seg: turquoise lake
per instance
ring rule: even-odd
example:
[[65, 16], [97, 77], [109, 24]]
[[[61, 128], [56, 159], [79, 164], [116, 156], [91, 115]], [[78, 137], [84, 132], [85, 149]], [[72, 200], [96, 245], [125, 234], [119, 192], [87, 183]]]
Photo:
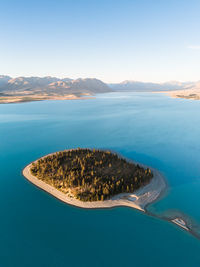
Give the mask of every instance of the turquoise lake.
[[169, 212], [178, 211], [188, 216], [192, 220], [198, 231], [200, 223], [200, 101], [174, 99], [162, 94], [140, 93], [110, 93], [99, 95], [94, 99], [65, 101], [48, 101], [0, 105], [0, 232], [0, 267], [73, 267], [150, 266], [166, 266], [187, 267], [200, 266], [200, 240], [175, 225], [163, 220], [145, 215], [134, 209], [122, 207], [104, 210], [86, 210], [66, 205], [28, 182], [21, 174], [22, 169], [30, 162], [48, 153], [70, 148], [85, 147], [115, 150], [123, 156], [151, 166], [159, 170], [165, 176], [169, 186], [168, 192], [164, 198], [148, 207], [152, 212], [159, 215]]

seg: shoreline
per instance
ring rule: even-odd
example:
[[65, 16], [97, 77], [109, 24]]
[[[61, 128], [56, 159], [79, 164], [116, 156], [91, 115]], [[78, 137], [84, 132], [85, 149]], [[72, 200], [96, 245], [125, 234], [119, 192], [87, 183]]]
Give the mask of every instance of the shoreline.
[[[132, 193], [123, 193], [116, 195], [112, 197], [108, 200], [100, 201], [84, 202], [74, 198], [70, 193], [66, 194], [50, 185], [37, 178], [31, 174], [30, 170], [32, 162], [23, 169], [22, 173], [25, 178], [30, 182], [44, 191], [45, 191], [65, 203], [71, 205], [81, 208], [91, 209], [106, 208], [112, 208], [121, 206], [125, 206], [129, 207], [134, 208], [143, 212], [147, 212], [146, 207], [160, 198], [165, 193], [167, 189], [167, 185], [165, 180], [163, 176], [156, 170], [150, 167], [154, 175], [150, 183], [140, 188]], [[40, 158], [35, 161], [34, 162], [40, 159], [55, 154], [56, 153], [51, 153]], [[143, 167], [148, 168], [148, 166], [146, 166], [137, 162], [132, 161], [133, 163], [138, 164]]]
[[81, 96], [78, 96], [71, 94], [67, 95], [62, 95], [64, 96], [58, 95], [51, 96], [45, 95], [37, 95], [25, 96], [27, 95], [19, 96], [0, 96], [0, 104], [16, 104], [32, 102], [40, 101], [55, 100], [78, 100], [93, 99], [94, 97], [93, 95], [89, 95], [85, 94]]

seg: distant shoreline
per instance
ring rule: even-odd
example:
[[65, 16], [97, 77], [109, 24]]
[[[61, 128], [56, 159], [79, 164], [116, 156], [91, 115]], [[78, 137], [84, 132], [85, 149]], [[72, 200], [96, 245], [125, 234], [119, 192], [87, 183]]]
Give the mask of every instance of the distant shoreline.
[[168, 91], [164, 91], [152, 92], [155, 93], [163, 93], [171, 97], [172, 98], [181, 99], [196, 100], [200, 100], [200, 90], [190, 89], [186, 89], [188, 90], [180, 90]]
[[94, 96], [87, 94], [89, 95], [78, 96], [74, 95], [54, 96], [38, 95], [28, 96], [29, 95], [25, 96], [24, 95], [22, 96], [0, 96], [0, 104], [8, 104], [32, 102], [38, 101], [53, 100], [78, 100], [93, 99], [94, 97]]

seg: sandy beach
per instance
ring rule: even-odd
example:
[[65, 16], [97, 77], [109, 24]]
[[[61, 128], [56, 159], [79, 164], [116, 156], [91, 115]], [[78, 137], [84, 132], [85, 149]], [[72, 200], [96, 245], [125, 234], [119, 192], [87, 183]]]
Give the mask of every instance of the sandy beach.
[[[134, 208], [139, 210], [145, 212], [145, 207], [151, 203], [157, 200], [165, 191], [167, 187], [164, 177], [156, 170], [149, 167], [152, 171], [154, 176], [149, 184], [139, 189], [133, 193], [123, 193], [112, 197], [111, 199], [102, 201], [84, 202], [74, 198], [70, 193], [66, 194], [62, 192], [32, 175], [30, 171], [31, 164], [27, 165], [23, 170], [23, 174], [26, 179], [38, 187], [52, 195], [58, 199], [70, 205], [76, 206], [82, 208], [92, 209], [101, 208], [110, 208], [120, 206], [126, 206]], [[142, 167], [148, 167], [141, 164]], [[44, 157], [49, 156], [48, 154]]]

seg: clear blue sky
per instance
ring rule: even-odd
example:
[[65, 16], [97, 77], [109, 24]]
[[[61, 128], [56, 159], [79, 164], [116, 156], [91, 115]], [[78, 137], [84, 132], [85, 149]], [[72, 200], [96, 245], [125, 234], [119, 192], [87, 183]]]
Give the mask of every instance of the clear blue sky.
[[178, 80], [182, 81], [193, 80], [200, 80], [200, 0], [195, 0], [92, 0], [0, 0], [0, 74], [7, 74], [13, 76], [46, 76], [46, 75], [75, 78], [82, 77], [95, 77], [107, 82], [117, 82], [128, 79], [135, 80], [159, 82], [170, 80]]

